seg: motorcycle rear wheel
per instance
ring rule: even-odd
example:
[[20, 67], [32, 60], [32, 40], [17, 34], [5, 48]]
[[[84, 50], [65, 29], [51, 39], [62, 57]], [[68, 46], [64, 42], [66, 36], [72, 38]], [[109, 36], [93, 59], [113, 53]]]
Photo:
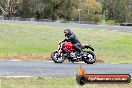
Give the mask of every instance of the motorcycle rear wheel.
[[65, 59], [63, 53], [60, 53], [59, 56], [57, 52], [53, 52], [51, 55], [52, 60], [56, 63], [63, 63]]
[[86, 58], [84, 55], [83, 60], [83, 61], [88, 64], [92, 64], [96, 62], [96, 56], [93, 52], [89, 51], [85, 51], [84, 53], [86, 54]]

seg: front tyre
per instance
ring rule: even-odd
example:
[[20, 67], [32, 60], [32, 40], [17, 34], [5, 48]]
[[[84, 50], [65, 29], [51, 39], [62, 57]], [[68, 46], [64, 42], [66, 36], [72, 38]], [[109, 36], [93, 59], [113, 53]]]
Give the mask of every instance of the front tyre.
[[58, 54], [57, 52], [53, 52], [51, 55], [52, 60], [56, 63], [63, 63], [65, 59], [64, 60], [64, 56], [63, 53]]
[[82, 57], [84, 62], [88, 64], [92, 64], [96, 62], [96, 56], [93, 52], [89, 51], [85, 51], [87, 52], [84, 52], [84, 56]]

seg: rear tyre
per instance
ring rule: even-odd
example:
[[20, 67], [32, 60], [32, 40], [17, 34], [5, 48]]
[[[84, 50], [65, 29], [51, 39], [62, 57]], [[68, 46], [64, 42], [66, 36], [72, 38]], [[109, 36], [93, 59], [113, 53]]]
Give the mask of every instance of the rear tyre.
[[57, 52], [53, 52], [51, 55], [52, 60], [56, 63], [63, 63], [65, 59], [64, 60], [64, 56], [63, 53], [58, 54]]
[[84, 62], [88, 64], [92, 64], [96, 62], [96, 56], [93, 52], [89, 51], [85, 51], [84, 54], [83, 58], [82, 56]]

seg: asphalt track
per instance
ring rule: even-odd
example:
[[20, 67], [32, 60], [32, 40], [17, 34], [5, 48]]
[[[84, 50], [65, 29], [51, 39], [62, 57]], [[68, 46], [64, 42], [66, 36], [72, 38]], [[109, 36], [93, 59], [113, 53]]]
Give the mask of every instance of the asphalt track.
[[75, 76], [77, 73], [77, 69], [80, 65], [85, 69], [87, 73], [92, 74], [119, 74], [123, 73], [124, 74], [128, 74], [132, 75], [132, 64], [91, 64], [79, 63], [75, 63], [65, 62], [61, 64], [57, 64], [53, 62], [34, 62], [18, 61], [0, 61], [0, 76]]

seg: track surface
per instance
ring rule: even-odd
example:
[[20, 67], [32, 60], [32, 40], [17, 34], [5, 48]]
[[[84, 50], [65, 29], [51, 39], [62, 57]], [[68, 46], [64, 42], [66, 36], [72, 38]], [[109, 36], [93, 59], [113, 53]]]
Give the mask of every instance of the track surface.
[[132, 75], [132, 64], [88, 64], [90, 65], [83, 63], [74, 63], [66, 62], [61, 64], [57, 64], [53, 62], [33, 62], [17, 61], [0, 61], [0, 76], [75, 76], [77, 73], [77, 69], [81, 64], [84, 69], [85, 69], [87, 73], [96, 73], [94, 74], [102, 73], [100, 74], [105, 73], [107, 74], [112, 73], [119, 74], [121, 73], [128, 74]]

